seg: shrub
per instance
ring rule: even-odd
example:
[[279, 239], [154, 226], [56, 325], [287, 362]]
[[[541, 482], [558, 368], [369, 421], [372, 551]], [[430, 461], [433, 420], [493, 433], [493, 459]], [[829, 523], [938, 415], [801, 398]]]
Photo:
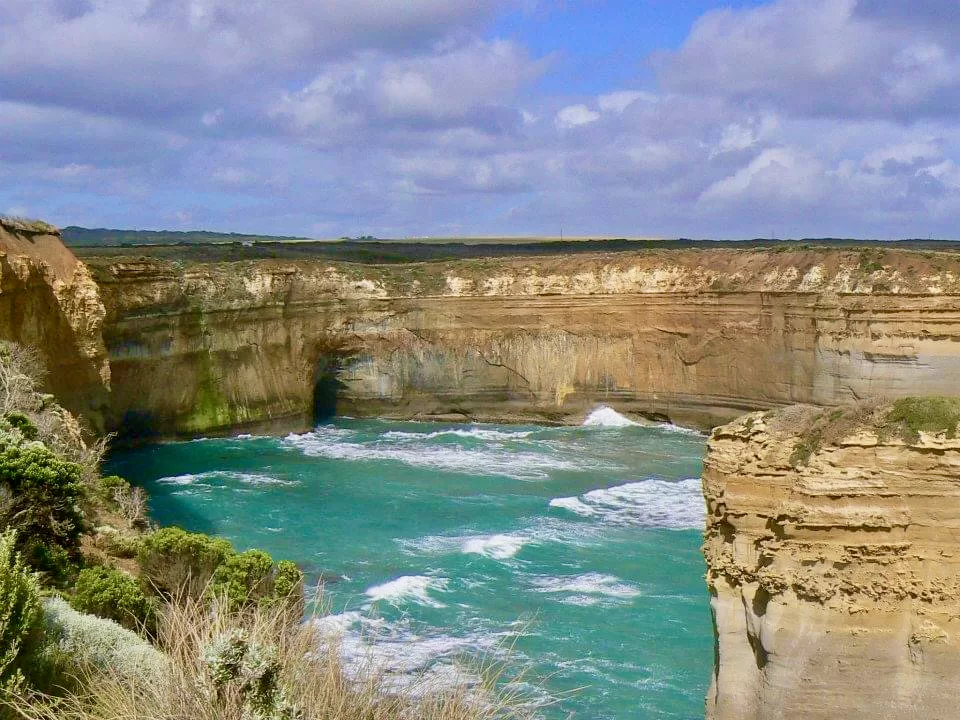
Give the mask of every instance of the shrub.
[[99, 478], [97, 488], [100, 499], [108, 503], [115, 503], [115, 496], [118, 492], [129, 492], [130, 488], [129, 482], [120, 476], [111, 475]]
[[248, 550], [238, 554], [228, 541], [199, 533], [191, 533], [178, 528], [162, 528], [142, 539], [138, 555], [142, 576], [146, 583], [163, 597], [198, 600], [202, 598], [225, 600], [232, 610], [238, 610], [254, 604], [268, 604], [290, 600], [289, 608], [295, 608], [302, 599], [303, 575], [294, 563], [286, 561], [275, 565], [270, 555], [262, 550]]
[[232, 609], [238, 609], [248, 605], [253, 601], [273, 596], [273, 561], [269, 554], [260, 550], [248, 550], [242, 553], [229, 555], [214, 572], [209, 592], [213, 596], [224, 596]]
[[304, 579], [302, 572], [294, 562], [285, 560], [277, 563], [274, 579], [273, 595], [279, 600], [284, 600], [290, 598], [298, 598], [302, 595]]
[[112, 620], [131, 630], [145, 630], [149, 633], [154, 633], [156, 625], [156, 601], [145, 596], [140, 585], [136, 580], [120, 570], [104, 567], [93, 567], [82, 570], [78, 575], [71, 603], [77, 610]]
[[110, 620], [78, 612], [61, 598], [50, 598], [44, 604], [44, 627], [50, 651], [56, 651], [61, 658], [68, 658], [73, 665], [71, 672], [80, 676], [93, 671], [106, 672], [126, 682], [135, 680], [148, 683], [162, 682], [170, 667], [165, 656], [140, 636]]
[[960, 420], [960, 399], [944, 397], [908, 397], [896, 401], [884, 418], [888, 429], [896, 430], [905, 442], [914, 442], [918, 440], [921, 431], [931, 433], [944, 432], [948, 438], [955, 438]]
[[43, 615], [38, 583], [35, 575], [28, 570], [16, 548], [16, 531], [9, 530], [0, 535], [0, 697], [4, 697], [11, 692], [22, 690], [26, 684], [25, 671], [30, 672], [30, 659], [40, 641]]
[[82, 690], [57, 704], [38, 702], [17, 707], [34, 720], [77, 720], [182, 718], [216, 720], [406, 720], [531, 720], [537, 713], [512, 689], [498, 690], [496, 669], [475, 680], [464, 675], [463, 682], [445, 686], [426, 676], [401, 685], [392, 680], [380, 663], [358, 661], [345, 670], [335, 638], [318, 636], [314, 623], [290, 622], [289, 616], [275, 608], [255, 607], [243, 612], [229, 612], [221, 603], [189, 602], [168, 606], [160, 617], [159, 642], [166, 652], [162, 683], [150, 672], [122, 673], [106, 662], [107, 670], [85, 676]]
[[26, 561], [36, 569], [50, 573], [55, 578], [62, 578], [68, 571], [70, 562], [78, 554], [81, 535], [85, 528], [82, 513], [79, 505], [84, 495], [81, 466], [64, 461], [39, 442], [21, 444], [12, 442], [8, 436], [0, 439], [0, 526], [16, 528], [19, 532], [20, 547]]
[[227, 558], [236, 553], [228, 541], [198, 533], [191, 533], [174, 526], [158, 530], [143, 538], [138, 555], [142, 576], [150, 586], [162, 595], [169, 597], [182, 594], [190, 598], [200, 598], [206, 590], [216, 570]]
[[4, 418], [10, 427], [18, 430], [26, 440], [32, 441], [37, 439], [40, 431], [25, 413], [12, 411], [5, 414]]

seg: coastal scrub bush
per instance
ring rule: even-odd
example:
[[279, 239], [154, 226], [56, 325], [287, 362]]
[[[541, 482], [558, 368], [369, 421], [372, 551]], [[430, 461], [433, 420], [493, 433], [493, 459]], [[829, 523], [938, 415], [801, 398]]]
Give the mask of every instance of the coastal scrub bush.
[[214, 572], [209, 589], [210, 596], [224, 596], [232, 609], [239, 609], [258, 599], [272, 595], [273, 585], [273, 560], [269, 554], [261, 550], [248, 550], [227, 556]]
[[146, 597], [138, 581], [120, 570], [106, 567], [92, 567], [81, 570], [77, 577], [71, 603], [79, 611], [115, 621], [123, 627], [133, 630], [145, 630], [149, 633], [155, 632], [157, 606], [156, 599]]
[[160, 528], [142, 539], [138, 555], [142, 578], [158, 593], [167, 597], [182, 595], [191, 598], [200, 598], [205, 593], [216, 570], [228, 557], [235, 554], [235, 550], [227, 540], [216, 538], [200, 533], [191, 533], [176, 527]]
[[80, 677], [93, 672], [106, 673], [124, 683], [135, 681], [157, 684], [162, 681], [169, 669], [169, 665], [164, 655], [142, 637], [111, 620], [82, 613], [74, 609], [63, 598], [55, 597], [45, 601], [43, 614], [46, 638], [49, 648], [48, 652], [55, 651], [59, 657], [68, 659], [72, 667], [68, 671]]
[[17, 549], [16, 531], [8, 530], [0, 535], [0, 698], [4, 698], [12, 692], [22, 691], [26, 684], [25, 671], [29, 672], [30, 659], [40, 641], [43, 615], [37, 578], [25, 565]]
[[123, 478], [115, 475], [100, 477], [97, 482], [97, 494], [100, 500], [123, 517], [131, 527], [142, 528], [147, 525], [147, 497], [143, 488], [131, 486], [129, 482]]
[[39, 431], [36, 426], [25, 413], [17, 411], [9, 411], [2, 417], [10, 427], [19, 431], [26, 440], [30, 441], [38, 439]]
[[18, 443], [8, 435], [0, 435], [0, 527], [17, 528], [20, 547], [26, 561], [34, 568], [48, 573], [55, 579], [62, 579], [69, 571], [71, 562], [78, 554], [81, 536], [85, 526], [80, 504], [84, 496], [81, 466], [61, 459], [40, 442]]
[[910, 397], [896, 400], [884, 418], [887, 428], [896, 431], [905, 442], [917, 442], [921, 432], [935, 433], [944, 432], [948, 438], [956, 437], [958, 424], [960, 424], [960, 398], [935, 397]]
[[[205, 720], [447, 720], [530, 720], [536, 713], [509, 691], [498, 691], [489, 678], [472, 685], [454, 680], [444, 685], [425, 677], [401, 684], [391, 680], [380, 666], [360, 661], [345, 669], [335, 637], [318, 634], [316, 624], [293, 621], [281, 608], [258, 606], [232, 613], [224, 602], [194, 600], [167, 606], [161, 616], [157, 640], [167, 659], [161, 661], [162, 682], [154, 672], [123, 672], [115, 661], [92, 666], [78, 691], [57, 703], [35, 702], [17, 707], [29, 720], [76, 720], [184, 718]], [[88, 617], [84, 622], [109, 622]]]
[[303, 575], [294, 563], [287, 561], [274, 564], [272, 557], [262, 550], [249, 550], [238, 553], [228, 541], [199, 533], [191, 533], [179, 528], [171, 527], [157, 530], [141, 540], [138, 558], [141, 569], [141, 578], [162, 597], [182, 599], [223, 599], [232, 610], [239, 610], [253, 604], [268, 604], [290, 600], [290, 607], [296, 606], [302, 599]]

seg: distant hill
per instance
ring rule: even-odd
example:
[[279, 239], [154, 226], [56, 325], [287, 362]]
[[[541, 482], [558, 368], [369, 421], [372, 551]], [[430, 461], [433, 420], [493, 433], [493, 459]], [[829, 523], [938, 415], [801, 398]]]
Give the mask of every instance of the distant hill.
[[235, 233], [222, 233], [203, 231], [163, 231], [129, 230], [96, 228], [92, 229], [75, 226], [69, 226], [62, 229], [62, 238], [66, 245], [76, 247], [111, 247], [157, 245], [181, 245], [260, 242], [305, 241], [310, 238], [291, 236], [266, 236]]

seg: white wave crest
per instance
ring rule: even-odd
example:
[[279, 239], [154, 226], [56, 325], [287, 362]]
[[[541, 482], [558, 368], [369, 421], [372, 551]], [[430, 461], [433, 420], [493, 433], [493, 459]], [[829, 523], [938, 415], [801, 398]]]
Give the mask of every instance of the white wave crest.
[[628, 600], [641, 594], [638, 588], [611, 575], [592, 572], [574, 576], [542, 577], [533, 577], [532, 584], [538, 592], [553, 594], [562, 594], [566, 596], [561, 601], [571, 604], [582, 605], [592, 605], [607, 601], [617, 601]]
[[489, 441], [503, 441], [520, 440], [530, 437], [534, 431], [506, 431], [477, 427], [472, 427], [464, 429], [451, 429], [422, 433], [403, 431], [390, 431], [383, 434], [383, 439], [406, 441], [418, 441], [431, 440], [444, 437], [451, 437], [468, 438]]
[[708, 434], [694, 428], [683, 427], [672, 423], [665, 422], [663, 423], [657, 423], [656, 427], [668, 432], [702, 437], [706, 437]]
[[213, 487], [216, 482], [227, 483], [239, 483], [252, 486], [261, 486], [276, 485], [280, 486], [297, 485], [296, 481], [277, 478], [261, 473], [246, 473], [230, 471], [209, 471], [207, 472], [164, 477], [156, 480], [160, 484], [183, 486], [190, 486]]
[[695, 478], [680, 481], [648, 480], [592, 491], [578, 497], [564, 497], [551, 500], [550, 506], [567, 510], [583, 517], [593, 518], [609, 524], [678, 529], [699, 529], [704, 527], [705, 509], [700, 480]]
[[292, 434], [285, 438], [284, 444], [309, 456], [352, 461], [389, 461], [400, 462], [414, 467], [435, 469], [466, 474], [500, 475], [520, 480], [544, 480], [550, 478], [550, 471], [591, 469], [590, 460], [566, 459], [553, 454], [488, 446], [484, 447], [466, 448], [459, 445], [433, 445], [409, 442], [393, 442], [389, 440], [356, 441], [356, 436], [348, 436], [334, 428], [321, 427], [311, 432], [300, 435]]
[[517, 535], [497, 534], [488, 536], [483, 536], [467, 539], [462, 545], [462, 552], [468, 554], [476, 554], [495, 559], [506, 559], [515, 556], [528, 540]]
[[583, 426], [618, 427], [625, 427], [636, 426], [640, 424], [620, 414], [608, 406], [601, 406], [590, 413], [583, 422]]
[[430, 590], [445, 591], [447, 584], [447, 579], [415, 575], [417, 576], [401, 576], [385, 583], [368, 588], [365, 592], [372, 602], [383, 601], [396, 605], [407, 601], [435, 608], [442, 608], [446, 606], [430, 596]]

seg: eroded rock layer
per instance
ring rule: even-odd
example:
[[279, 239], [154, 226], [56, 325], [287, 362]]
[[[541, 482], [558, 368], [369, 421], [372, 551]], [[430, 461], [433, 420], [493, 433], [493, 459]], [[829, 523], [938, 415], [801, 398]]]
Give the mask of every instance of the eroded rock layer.
[[707, 428], [747, 411], [801, 402], [832, 406], [859, 398], [952, 393], [960, 365], [960, 261], [954, 253], [869, 248], [675, 249], [471, 259], [385, 265], [333, 261], [302, 252], [299, 259], [245, 259], [243, 247], [211, 252], [219, 261], [198, 261], [200, 254], [145, 248], [86, 257], [82, 263], [53, 235], [0, 227], [0, 335], [37, 346], [48, 359], [51, 390], [96, 426], [125, 435], [159, 437], [235, 431], [244, 427], [299, 429], [330, 413], [475, 420], [578, 422], [597, 404], [607, 403], [620, 410]]
[[960, 261], [946, 253], [835, 249], [786, 251], [697, 249], [379, 265], [362, 265], [319, 260], [182, 263], [153, 258], [90, 258], [107, 313], [104, 336], [113, 375], [109, 425], [114, 429], [163, 434], [208, 432], [256, 423], [288, 428], [305, 425], [333, 404], [344, 414], [402, 417], [579, 422], [597, 403], [707, 428], [752, 409], [802, 402], [832, 405], [863, 397], [952, 392], [960, 360]]
[[822, 410], [800, 406], [765, 414], [756, 412], [712, 432], [703, 478], [708, 514], [705, 548], [717, 640], [715, 674], [706, 709], [714, 720], [957, 718], [956, 679], [960, 672], [960, 440], [955, 436], [956, 418], [945, 433], [925, 433], [904, 440], [899, 430], [884, 425], [885, 409]]
[[103, 421], [109, 402], [110, 368], [102, 333], [105, 311], [88, 267], [63, 245], [56, 231], [35, 232], [5, 221], [0, 221], [0, 338], [37, 349], [46, 371], [47, 386], [63, 405], [79, 413], [97, 430], [103, 430]]

